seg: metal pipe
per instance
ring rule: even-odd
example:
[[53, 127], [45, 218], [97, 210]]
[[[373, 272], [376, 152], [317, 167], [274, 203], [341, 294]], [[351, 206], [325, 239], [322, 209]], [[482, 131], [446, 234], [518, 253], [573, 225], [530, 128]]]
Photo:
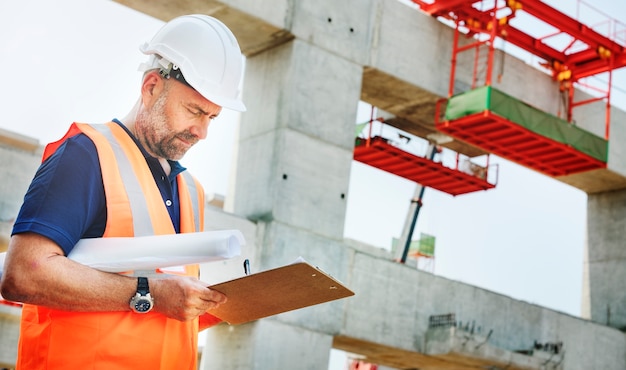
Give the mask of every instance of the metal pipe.
[[[416, 224], [417, 220], [422, 204], [422, 200], [426, 186], [419, 184], [419, 193], [418, 197], [414, 197], [411, 201], [412, 204], [415, 203], [415, 210], [413, 214], [410, 226], [405, 242], [404, 248], [400, 262], [404, 264], [406, 261], [411, 242], [412, 237]], [[432, 142], [429, 147], [431, 151], [429, 157], [432, 162], [437, 151], [437, 146]]]

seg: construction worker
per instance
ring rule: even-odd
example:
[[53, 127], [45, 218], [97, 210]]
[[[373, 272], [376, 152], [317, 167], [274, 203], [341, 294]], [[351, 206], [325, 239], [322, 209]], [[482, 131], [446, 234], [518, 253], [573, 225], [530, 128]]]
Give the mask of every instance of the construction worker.
[[169, 21], [140, 50], [150, 58], [143, 68], [144, 72], [137, 104], [125, 118], [104, 124], [73, 124], [64, 138], [46, 147], [41, 165], [31, 184], [14, 225], [1, 283], [1, 294], [6, 299], [25, 303], [23, 307], [17, 365], [17, 369], [197, 369], [197, 332], [220, 321], [206, 312], [225, 302], [228, 298], [198, 280], [199, 266], [186, 266], [169, 271], [133, 271], [123, 274], [108, 273], [89, 268], [67, 258], [75, 244], [83, 238], [131, 237], [202, 231], [203, 225], [204, 193], [200, 185], [178, 162], [190, 147], [206, 137], [208, 125], [224, 108], [246, 111], [238, 93], [244, 63], [241, 51], [233, 33], [220, 20], [202, 15], [186, 15]]

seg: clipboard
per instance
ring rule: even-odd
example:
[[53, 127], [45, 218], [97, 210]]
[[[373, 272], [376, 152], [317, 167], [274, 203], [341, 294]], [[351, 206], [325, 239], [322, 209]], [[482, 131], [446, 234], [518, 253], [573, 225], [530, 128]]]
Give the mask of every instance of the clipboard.
[[207, 312], [232, 325], [245, 323], [266, 317], [351, 296], [355, 294], [341, 283], [318, 268], [306, 262], [299, 262], [249, 275], [236, 279], [213, 285], [208, 287], [223, 293], [228, 297], [227, 302]]

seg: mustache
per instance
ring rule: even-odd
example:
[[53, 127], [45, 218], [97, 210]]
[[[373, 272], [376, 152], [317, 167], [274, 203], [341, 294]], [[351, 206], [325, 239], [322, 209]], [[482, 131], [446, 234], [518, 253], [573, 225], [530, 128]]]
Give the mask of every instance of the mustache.
[[186, 130], [176, 134], [176, 138], [177, 137], [185, 141], [190, 143], [195, 144], [199, 141], [199, 138], [198, 137], [187, 130]]

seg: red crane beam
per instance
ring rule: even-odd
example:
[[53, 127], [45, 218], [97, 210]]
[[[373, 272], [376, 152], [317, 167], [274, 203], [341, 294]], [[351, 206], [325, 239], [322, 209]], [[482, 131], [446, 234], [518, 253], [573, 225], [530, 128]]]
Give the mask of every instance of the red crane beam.
[[[522, 6], [518, 10], [510, 8], [510, 17], [514, 17], [517, 11], [522, 11], [535, 18], [559, 30], [556, 34], [565, 34], [572, 38], [571, 45], [576, 41], [587, 46], [585, 49], [568, 54], [568, 48], [559, 50], [545, 43], [542, 39], [533, 37], [522, 30], [509, 24], [496, 24], [497, 30], [496, 35], [508, 42], [530, 53], [551, 63], [557, 61], [572, 73], [571, 79], [575, 81], [590, 76], [626, 66], [626, 48], [609, 37], [602, 34], [539, 0], [516, 0]], [[473, 32], [478, 33], [489, 33], [488, 26], [493, 20], [493, 8], [482, 11], [473, 6], [478, 1], [464, 0], [435, 0], [431, 3], [426, 3], [422, 0], [413, 0], [427, 13], [434, 16], [443, 16], [453, 19], [457, 22], [461, 22]], [[554, 69], [555, 76], [560, 70]]]
[[467, 3], [467, 0], [455, 0], [435, 1], [429, 4], [424, 1], [420, 0], [411, 0], [415, 3], [420, 6], [423, 11], [432, 16], [442, 16], [446, 13], [450, 11]]
[[578, 21], [570, 17], [550, 6], [538, 0], [522, 0], [523, 7], [522, 10], [566, 33], [590, 46], [594, 51], [599, 46], [606, 48], [615, 54], [620, 54], [624, 52], [624, 47], [607, 37], [599, 33]]

